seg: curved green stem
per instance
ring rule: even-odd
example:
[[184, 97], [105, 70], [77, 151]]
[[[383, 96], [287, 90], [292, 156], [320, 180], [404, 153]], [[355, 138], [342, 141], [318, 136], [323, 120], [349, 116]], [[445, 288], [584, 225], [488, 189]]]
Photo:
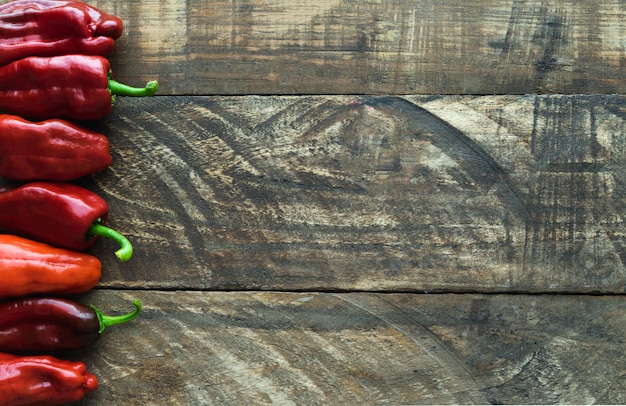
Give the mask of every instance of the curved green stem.
[[157, 92], [158, 88], [158, 83], [156, 80], [150, 81], [142, 88], [133, 87], [116, 81], [109, 76], [108, 83], [109, 89], [112, 96], [118, 95], [123, 96], [130, 96], [139, 97], [152, 96]]
[[136, 299], [132, 302], [136, 309], [131, 312], [123, 315], [115, 316], [111, 316], [103, 315], [100, 310], [95, 307], [94, 305], [90, 305], [96, 314], [99, 322], [100, 327], [98, 333], [100, 334], [104, 331], [106, 327], [113, 325], [124, 323], [128, 321], [132, 320], [137, 317], [140, 313], [142, 309], [142, 303]]
[[106, 226], [99, 221], [97, 221], [92, 224], [87, 233], [87, 237], [96, 236], [106, 237], [118, 243], [121, 247], [114, 253], [122, 263], [127, 261], [133, 256], [133, 247], [130, 241], [123, 235], [117, 231], [111, 228]]

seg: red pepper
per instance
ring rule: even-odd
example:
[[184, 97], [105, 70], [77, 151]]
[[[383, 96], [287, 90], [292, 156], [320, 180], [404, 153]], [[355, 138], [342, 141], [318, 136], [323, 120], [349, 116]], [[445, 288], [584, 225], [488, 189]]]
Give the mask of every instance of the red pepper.
[[14, 297], [38, 294], [57, 294], [61, 295], [76, 294], [86, 292], [96, 286], [101, 277], [101, 262], [94, 256], [72, 250], [54, 247], [49, 245], [13, 235], [3, 234], [0, 238], [0, 298]]
[[50, 56], [72, 54], [82, 54], [106, 56], [111, 53], [114, 47], [115, 40], [121, 36], [123, 28], [122, 22], [118, 17], [110, 15], [84, 3], [75, 1], [37, 0], [16, 0], [0, 5], [0, 65], [4, 65], [29, 56]]
[[104, 236], [114, 240], [121, 245], [116, 254], [120, 260], [127, 261], [132, 256], [133, 248], [129, 241], [121, 234], [105, 226], [108, 214], [108, 205], [99, 195], [78, 185], [61, 182], [33, 182], [18, 186], [10, 185], [0, 189], [0, 230], [18, 235], [55, 246], [76, 250], [82, 250], [93, 244], [98, 236]]
[[42, 355], [38, 356], [18, 356], [4, 353], [0, 353], [0, 406], [51, 405], [59, 405], [80, 400], [87, 394], [97, 389], [98, 385], [97, 377], [87, 371], [85, 363], [62, 360], [51, 356]]
[[7, 352], [54, 352], [81, 349], [94, 343], [100, 336], [106, 327], [130, 321], [138, 316], [142, 308], [141, 303], [137, 300], [133, 301], [135, 308], [132, 312], [118, 316], [105, 316], [97, 308], [66, 299], [50, 297], [34, 297], [32, 298], [22, 298], [0, 302], [0, 351]]
[[43, 119], [52, 118], [62, 118], [78, 120], [92, 120], [104, 118], [112, 111], [115, 95], [134, 96], [150, 96], [155, 94], [158, 89], [158, 81], [151, 81], [143, 88], [135, 88], [127, 86], [113, 80], [109, 62], [105, 57], [85, 55], [64, 55], [52, 57], [27, 57], [0, 68], [0, 111], [18, 115], [24, 117]]
[[23, 181], [36, 180], [43, 180], [64, 181], [73, 180], [105, 169], [110, 165], [112, 160], [109, 150], [109, 141], [104, 135], [78, 126], [70, 122], [59, 119], [54, 119], [38, 122], [32, 122], [13, 115], [0, 114], [0, 175], [6, 179]]

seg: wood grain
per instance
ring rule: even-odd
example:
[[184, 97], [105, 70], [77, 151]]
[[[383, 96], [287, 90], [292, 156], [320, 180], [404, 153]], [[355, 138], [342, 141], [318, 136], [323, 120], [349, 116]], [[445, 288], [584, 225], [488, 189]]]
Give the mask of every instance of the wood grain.
[[625, 53], [622, 39], [626, 34], [626, 21], [621, 0], [594, 1], [485, 0], [469, 2], [421, 1], [354, 1], [346, 0], [296, 1], [256, 0], [208, 1], [153, 0], [137, 2], [118, 2], [110, 0], [93, 0], [94, 4], [121, 17], [125, 23], [125, 31], [112, 58], [117, 77], [136, 84], [157, 77], [162, 85], [161, 94], [229, 94], [512, 94], [545, 93], [623, 93], [626, 85], [624, 73]]
[[110, 136], [115, 164], [88, 184], [111, 204], [110, 223], [129, 235], [136, 247], [136, 257], [128, 264], [116, 264], [110, 243], [102, 242], [93, 251], [105, 260], [104, 286], [167, 289], [218, 289], [427, 291], [624, 292], [623, 236], [624, 196], [624, 98], [617, 96], [377, 97], [313, 96], [309, 97], [161, 97], [149, 100], [124, 99], [99, 129]]
[[130, 323], [109, 328], [95, 347], [72, 356], [83, 360], [100, 379], [100, 387], [80, 404], [116, 405], [218, 405], [263, 404], [297, 405], [358, 404], [593, 404], [619, 404], [626, 401], [623, 343], [626, 311], [623, 297], [536, 295], [482, 295], [338, 294], [262, 292], [159, 292], [98, 290], [83, 298], [110, 313], [127, 311], [133, 298], [140, 298], [146, 307], [142, 316]]
[[541, 1], [537, 0], [426, 1], [285, 0], [139, 1], [92, 0], [92, 4], [123, 19], [126, 28], [110, 58], [117, 79], [135, 86], [154, 78], [160, 81], [159, 96], [143, 100], [120, 97], [110, 118], [85, 124], [109, 136], [114, 161], [108, 170], [78, 182], [103, 195], [110, 205], [110, 224], [130, 237], [137, 251], [129, 264], [116, 262], [113, 242], [101, 241], [89, 251], [103, 260], [101, 286], [78, 299], [97, 305], [107, 314], [127, 312], [134, 297], [144, 302], [144, 314], [130, 323], [109, 328], [95, 347], [62, 356], [84, 361], [100, 380], [100, 388], [78, 405], [123, 405], [534, 404], [625, 404], [624, 332], [626, 142], [625, 51], [626, 18], [622, 0]]

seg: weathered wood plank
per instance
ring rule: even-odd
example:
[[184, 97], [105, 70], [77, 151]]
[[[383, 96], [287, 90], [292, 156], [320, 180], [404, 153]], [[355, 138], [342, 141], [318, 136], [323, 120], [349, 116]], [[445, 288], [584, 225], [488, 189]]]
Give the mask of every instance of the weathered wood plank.
[[496, 94], [557, 93], [622, 93], [626, 90], [624, 38], [626, 34], [626, 18], [620, 0], [594, 1], [485, 0], [468, 2], [414, 1], [285, 0], [277, 1], [224, 0], [184, 2], [177, 0], [153, 0], [137, 2], [118, 2], [111, 0], [93, 0], [93, 4], [120, 16], [127, 26], [112, 59], [118, 77], [133, 83], [159, 77], [162, 94], [399, 94]]
[[582, 292], [624, 292], [624, 162], [625, 108], [622, 96], [376, 97], [160, 97], [150, 100], [122, 99], [111, 117], [96, 126], [111, 139], [114, 162], [111, 168], [87, 183], [111, 204], [111, 224], [128, 234], [136, 245], [136, 256], [131, 263], [118, 264], [111, 254], [112, 245], [102, 242], [92, 251], [104, 259], [106, 271], [102, 286], [180, 289], [366, 290]]
[[106, 291], [95, 291], [83, 299], [107, 310], [125, 311], [134, 297], [144, 302], [145, 312], [133, 322], [108, 329], [94, 347], [70, 357], [84, 360], [100, 379], [100, 388], [80, 404], [115, 405], [300, 404], [315, 405], [340, 404], [545, 404], [624, 404], [626, 391], [623, 344], [626, 337], [625, 303], [623, 297], [532, 295], [461, 295], [265, 293]]

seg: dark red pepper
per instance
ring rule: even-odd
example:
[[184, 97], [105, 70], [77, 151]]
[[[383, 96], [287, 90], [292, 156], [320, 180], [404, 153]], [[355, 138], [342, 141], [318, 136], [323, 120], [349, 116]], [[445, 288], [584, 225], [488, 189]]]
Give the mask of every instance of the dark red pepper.
[[138, 316], [142, 308], [141, 304], [137, 299], [133, 303], [135, 308], [132, 312], [118, 316], [105, 316], [97, 308], [63, 298], [49, 297], [22, 298], [0, 302], [0, 352], [34, 352], [41, 353], [80, 349], [93, 344], [100, 336], [106, 327], [130, 321]]
[[30, 56], [49, 56], [73, 54], [82, 54], [108, 56], [114, 48], [115, 40], [121, 36], [123, 28], [122, 21], [117, 17], [103, 12], [94, 7], [78, 1], [36, 0], [16, 0], [0, 5], [0, 66]]
[[98, 385], [97, 377], [87, 371], [87, 366], [83, 362], [66, 361], [48, 355], [30, 356], [17, 356], [12, 354], [0, 353], [0, 406], [51, 405], [59, 405], [80, 400], [87, 394], [97, 389]]
[[23, 181], [38, 180], [66, 181], [76, 179], [105, 169], [110, 165], [112, 160], [109, 150], [109, 141], [104, 135], [78, 126], [65, 120], [53, 119], [37, 122], [28, 121], [18, 116], [0, 114], [0, 176], [7, 179]]
[[108, 205], [99, 195], [85, 188], [71, 183], [59, 182], [33, 182], [18, 186], [11, 185], [0, 188], [0, 230], [56, 246], [76, 250], [82, 250], [93, 244], [98, 236], [104, 236], [113, 239], [121, 245], [116, 254], [120, 260], [127, 261], [132, 256], [133, 248], [129, 241], [121, 234], [105, 226], [108, 214]]
[[127, 86], [113, 80], [109, 62], [105, 57], [85, 55], [65, 55], [52, 57], [27, 57], [0, 68], [0, 111], [29, 118], [45, 119], [50, 118], [61, 118], [79, 120], [92, 120], [104, 118], [112, 111], [115, 95], [132, 96], [150, 96], [155, 94], [158, 89], [158, 81], [149, 81], [144, 88], [135, 88]]

